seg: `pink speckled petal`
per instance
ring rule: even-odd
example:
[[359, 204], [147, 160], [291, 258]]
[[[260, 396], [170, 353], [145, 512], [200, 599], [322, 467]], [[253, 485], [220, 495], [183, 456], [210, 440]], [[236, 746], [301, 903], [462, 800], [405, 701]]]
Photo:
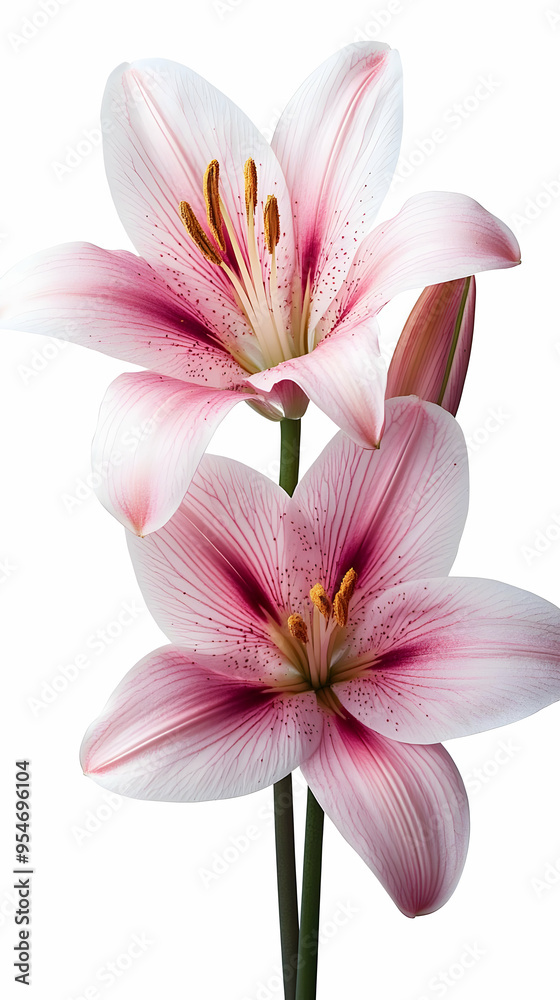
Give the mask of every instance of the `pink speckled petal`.
[[456, 421], [439, 406], [410, 397], [387, 401], [386, 426], [378, 451], [364, 451], [340, 433], [330, 442], [297, 487], [293, 499], [293, 506], [301, 510], [307, 528], [296, 539], [294, 561], [310, 584], [320, 580], [332, 596], [348, 569], [353, 568], [359, 577], [351, 605], [350, 624], [355, 625], [366, 613], [372, 595], [400, 581], [427, 576], [441, 576], [449, 572], [456, 554], [467, 511], [468, 477], [467, 456], [463, 435]]
[[123, 679], [98, 719], [89, 727], [82, 744], [81, 759], [83, 770], [103, 787], [134, 798], [186, 802], [242, 796], [270, 785], [292, 771], [314, 751], [320, 739], [323, 724], [314, 693], [309, 692], [298, 695], [276, 694], [256, 685], [214, 673], [207, 660], [193, 659], [176, 646], [159, 648], [137, 664]]
[[386, 368], [380, 353], [375, 322], [359, 324], [356, 329], [346, 329], [322, 342], [310, 353], [282, 363], [271, 369], [251, 375], [246, 381], [259, 391], [272, 392], [276, 386], [290, 379], [360, 447], [370, 449], [378, 446], [383, 427]]
[[165, 526], [145, 539], [129, 537], [130, 553], [143, 594], [154, 617], [170, 640], [202, 654], [215, 654], [216, 669], [251, 680], [263, 678], [297, 680], [299, 676], [286, 656], [281, 656], [275, 644], [280, 630], [286, 643], [289, 639], [286, 623], [290, 613], [294, 582], [285, 565], [285, 532], [297, 528], [297, 515], [286, 524], [289, 499], [286, 493], [267, 477], [234, 461], [207, 455], [202, 461], [181, 506]]
[[469, 826], [468, 802], [462, 780], [452, 759], [442, 746], [416, 746], [396, 743], [366, 728], [355, 720], [333, 716], [325, 722], [323, 739], [317, 751], [302, 766], [302, 772], [319, 803], [344, 837], [371, 869], [403, 913], [411, 917], [432, 912], [442, 906], [453, 893], [462, 871], [468, 846]]
[[192, 312], [183, 291], [172, 287], [142, 259], [125, 251], [110, 252], [87, 243], [72, 243], [42, 251], [21, 262], [0, 279], [0, 327], [57, 337], [170, 376], [212, 386], [227, 386], [239, 381], [246, 373], [222, 347], [219, 340]]
[[[277, 250], [279, 306], [288, 322], [295, 254], [290, 199], [283, 172], [271, 148], [257, 128], [233, 102], [194, 71], [165, 59], [145, 59], [118, 67], [108, 80], [102, 108], [104, 152], [107, 175], [118, 213], [137, 250], [162, 272], [171, 286], [178, 288], [189, 298], [193, 308], [212, 329], [229, 331], [233, 337], [241, 338], [248, 328], [225, 272], [205, 258], [187, 234], [177, 209], [181, 201], [189, 202], [203, 228], [209, 233], [202, 182], [207, 165], [216, 158], [220, 166], [220, 190], [244, 256], [248, 259], [244, 174], [245, 160], [253, 157], [258, 171], [258, 207], [254, 223], [263, 277], [268, 281], [271, 259], [265, 247], [262, 205], [270, 194], [277, 196], [282, 230]], [[230, 243], [226, 249], [226, 259], [238, 271]]]
[[359, 243], [370, 230], [381, 203], [388, 189], [398, 157], [402, 127], [402, 78], [399, 54], [382, 43], [358, 42], [347, 46], [329, 58], [308, 77], [288, 104], [279, 121], [271, 143], [283, 168], [291, 192], [300, 269], [304, 290], [309, 280], [311, 295], [310, 329], [314, 326], [335, 296], [349, 269]]
[[560, 699], [560, 609], [531, 593], [489, 579], [448, 578], [416, 581], [392, 588], [375, 599], [355, 635], [355, 651], [372, 650], [371, 665], [365, 676], [333, 686], [342, 704], [365, 724], [388, 737], [405, 742], [428, 743], [464, 736], [505, 725], [530, 715]]
[[512, 267], [520, 262], [520, 248], [510, 228], [466, 195], [443, 192], [428, 192], [411, 197], [394, 218], [378, 226], [361, 244], [349, 272], [347, 280], [321, 323], [321, 336], [325, 335], [336, 326], [354, 325], [360, 319], [376, 314], [392, 297], [405, 290], [443, 282], [491, 269]]

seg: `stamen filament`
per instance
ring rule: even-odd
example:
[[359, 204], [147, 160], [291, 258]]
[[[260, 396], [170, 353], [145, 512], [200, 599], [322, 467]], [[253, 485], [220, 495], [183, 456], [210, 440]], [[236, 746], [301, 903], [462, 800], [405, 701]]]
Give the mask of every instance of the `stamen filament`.
[[276, 343], [280, 350], [280, 359], [285, 360], [282, 353], [282, 344], [273, 318], [270, 313], [270, 308], [266, 296], [263, 280], [260, 260], [258, 256], [255, 232], [254, 217], [252, 213], [248, 221], [248, 248], [250, 265], [253, 276], [253, 284], [261, 312], [262, 318], [265, 324], [270, 328]]
[[299, 317], [299, 335], [296, 341], [297, 342], [298, 350], [300, 356], [309, 352], [315, 345], [315, 339], [314, 332], [310, 338], [308, 326], [311, 302], [310, 280], [308, 279]]
[[305, 681], [308, 687], [310, 680], [308, 660], [305, 650], [300, 643], [290, 635], [286, 635], [283, 630], [278, 629], [276, 625], [271, 625], [271, 630], [274, 643], [280, 651]]
[[340, 666], [336, 665], [331, 670], [331, 683], [335, 682], [347, 681], [368, 672], [373, 665], [374, 656], [371, 651], [348, 658], [345, 657]]
[[[225, 224], [244, 284], [242, 285], [238, 277], [224, 263], [223, 268], [230, 278], [240, 297], [241, 303], [263, 354], [263, 359], [267, 367], [274, 367], [279, 361], [284, 360], [283, 356], [278, 357], [274, 351], [275, 344], [270, 344], [269, 339], [262, 335], [262, 319], [270, 321], [270, 311], [264, 295], [264, 289], [260, 272], [260, 263], [256, 257], [256, 265], [259, 269], [260, 285], [263, 299], [259, 302], [258, 287], [248, 269], [236, 236], [234, 227], [224, 202], [220, 199], [220, 207]], [[251, 271], [255, 266], [255, 261], [251, 259], [251, 237], [248, 242]], [[249, 234], [254, 226], [253, 218], [249, 218]]]
[[321, 687], [323, 682], [321, 675], [321, 658], [322, 644], [321, 629], [322, 625], [321, 616], [322, 613], [319, 608], [315, 606], [312, 613], [312, 621], [311, 640], [310, 644], [311, 648], [309, 658], [309, 669], [311, 682], [314, 688]]

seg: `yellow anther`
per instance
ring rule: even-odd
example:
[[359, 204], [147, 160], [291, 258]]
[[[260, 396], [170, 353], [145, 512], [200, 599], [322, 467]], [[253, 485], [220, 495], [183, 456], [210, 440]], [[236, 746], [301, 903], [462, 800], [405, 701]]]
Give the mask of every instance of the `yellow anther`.
[[265, 239], [268, 252], [272, 255], [279, 241], [280, 235], [280, 224], [277, 200], [274, 195], [268, 195], [264, 208], [264, 223]]
[[346, 627], [348, 619], [349, 602], [354, 592], [355, 586], [357, 579], [357, 575], [354, 569], [350, 569], [345, 575], [339, 589], [334, 598], [333, 603], [333, 616], [340, 627]]
[[306, 624], [301, 616], [297, 613], [289, 616], [287, 624], [291, 635], [303, 643], [308, 643], [308, 633]]
[[333, 616], [335, 620], [340, 627], [345, 627], [348, 620], [348, 601], [338, 591], [333, 600]]
[[221, 265], [222, 259], [219, 254], [210, 241], [197, 219], [190, 205], [186, 202], [182, 201], [179, 206], [179, 211], [184, 225], [191, 238], [205, 257], [214, 264]]
[[251, 157], [245, 162], [244, 169], [245, 191], [245, 198], [247, 222], [254, 213], [257, 200], [257, 174], [255, 162]]
[[311, 589], [309, 593], [310, 598], [315, 607], [317, 607], [320, 612], [327, 621], [329, 620], [331, 613], [331, 603], [325, 590], [321, 584], [317, 583]]
[[341, 585], [338, 592], [349, 601], [354, 592], [357, 579], [357, 574], [353, 568], [349, 569], [343, 578]]
[[216, 241], [223, 251], [227, 250], [223, 233], [223, 220], [220, 206], [219, 183], [219, 163], [215, 158], [209, 164], [205, 172], [203, 186], [206, 205], [207, 216], [210, 227]]

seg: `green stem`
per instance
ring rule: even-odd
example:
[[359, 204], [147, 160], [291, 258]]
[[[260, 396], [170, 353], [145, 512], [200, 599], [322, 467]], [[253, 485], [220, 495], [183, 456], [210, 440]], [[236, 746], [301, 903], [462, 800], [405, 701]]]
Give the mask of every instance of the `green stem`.
[[296, 967], [297, 963], [299, 936], [298, 903], [295, 852], [292, 777], [290, 773], [274, 785], [274, 807], [278, 896], [282, 961], [285, 1000], [295, 1000]]
[[[274, 807], [278, 895], [282, 960], [285, 1000], [296, 1000], [296, 968], [298, 957], [299, 935], [298, 905], [294, 829], [292, 777], [291, 773], [274, 785]], [[292, 494], [298, 482], [301, 421], [285, 419], [281, 421], [281, 439], [279, 484], [287, 493]]]
[[283, 419], [280, 423], [281, 437], [279, 484], [291, 497], [298, 482], [299, 470], [301, 420]]
[[318, 952], [319, 948], [319, 922], [324, 814], [309, 788], [308, 788], [307, 812], [303, 872], [301, 921], [299, 944], [297, 982], [295, 1000], [315, 1000], [316, 996]]

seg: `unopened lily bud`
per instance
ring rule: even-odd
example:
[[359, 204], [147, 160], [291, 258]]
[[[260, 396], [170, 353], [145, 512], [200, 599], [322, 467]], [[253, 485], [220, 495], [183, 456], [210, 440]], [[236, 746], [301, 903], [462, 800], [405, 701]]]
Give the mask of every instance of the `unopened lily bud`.
[[440, 405], [455, 416], [461, 397], [470, 355], [474, 323], [476, 290], [474, 275], [427, 287], [420, 296], [406, 322], [392, 358], [388, 374], [386, 398], [413, 395]]

